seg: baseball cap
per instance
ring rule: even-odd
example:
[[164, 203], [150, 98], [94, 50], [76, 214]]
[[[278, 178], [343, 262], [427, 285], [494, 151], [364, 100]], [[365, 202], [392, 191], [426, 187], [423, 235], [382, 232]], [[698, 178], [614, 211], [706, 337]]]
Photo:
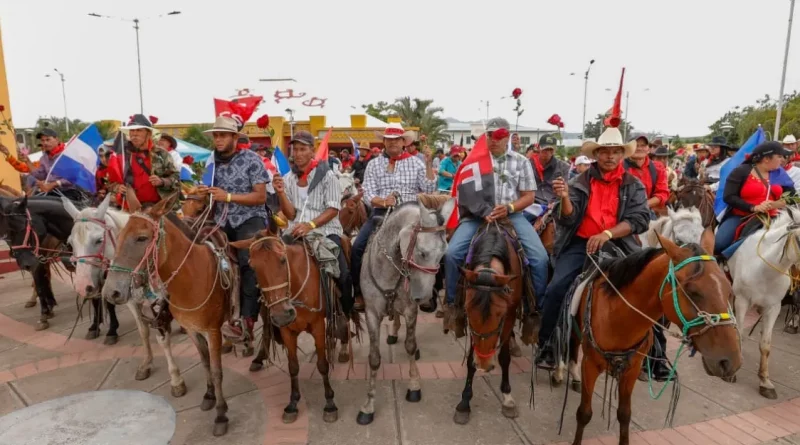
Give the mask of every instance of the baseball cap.
[[47, 136], [51, 137], [58, 138], [58, 133], [54, 130], [50, 128], [45, 128], [40, 131], [35, 136], [37, 140], [42, 138], [43, 136]]
[[539, 146], [543, 149], [554, 148], [557, 146], [558, 142], [556, 138], [554, 136], [550, 135], [542, 135], [539, 141]]
[[306, 131], [299, 131], [293, 134], [290, 144], [297, 142], [313, 147], [315, 143], [315, 138], [310, 132]]
[[575, 161], [575, 165], [589, 165], [593, 163], [594, 161], [586, 156], [581, 155], [577, 157]]

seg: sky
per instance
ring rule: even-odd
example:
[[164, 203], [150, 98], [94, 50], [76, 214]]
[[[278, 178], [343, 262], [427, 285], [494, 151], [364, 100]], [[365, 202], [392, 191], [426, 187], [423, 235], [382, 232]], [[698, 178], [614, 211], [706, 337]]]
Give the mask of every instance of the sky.
[[[637, 129], [689, 136], [708, 134], [708, 126], [732, 107], [749, 105], [765, 95], [778, 96], [788, 20], [789, 0], [542, 0], [444, 1], [319, 0], [202, 2], [186, 0], [142, 0], [131, 2], [100, 0], [0, 0], [0, 19], [14, 122], [19, 127], [32, 126], [40, 115], [65, 115], [59, 80], [44, 76], [57, 68], [65, 75], [69, 118], [82, 120], [125, 119], [139, 110], [135, 33], [130, 22], [90, 17], [88, 12], [123, 18], [143, 18], [140, 35], [145, 114], [157, 116], [160, 123], [195, 123], [213, 121], [213, 97], [228, 98], [244, 87], [268, 99], [259, 111], [275, 115], [294, 108], [296, 120], [312, 114], [328, 114], [330, 124], [337, 125], [363, 104], [405, 96], [433, 99], [447, 117], [475, 121], [489, 114], [515, 121], [514, 102], [506, 98], [515, 87], [523, 89], [521, 125], [544, 128], [550, 114], [560, 113], [568, 131], [579, 132], [583, 108], [584, 72], [593, 58], [587, 93], [587, 119], [612, 107], [622, 67], [626, 67], [625, 92], [630, 92], [629, 119]], [[800, 26], [794, 21], [794, 43], [788, 66], [786, 92], [800, 88]], [[274, 103], [274, 91], [287, 88], [306, 93], [306, 98]], [[300, 102], [314, 96], [327, 99], [324, 109], [303, 106]], [[260, 83], [259, 78], [296, 78], [296, 83]], [[171, 11], [181, 11], [180, 15], [157, 17]]]

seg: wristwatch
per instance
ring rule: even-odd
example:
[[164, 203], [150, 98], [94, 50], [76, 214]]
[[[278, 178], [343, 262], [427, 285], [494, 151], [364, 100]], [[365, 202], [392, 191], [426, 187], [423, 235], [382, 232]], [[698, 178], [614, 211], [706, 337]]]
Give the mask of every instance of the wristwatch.
[[510, 203], [507, 206], [508, 212], [509, 214], [513, 214], [515, 211], [514, 205]]

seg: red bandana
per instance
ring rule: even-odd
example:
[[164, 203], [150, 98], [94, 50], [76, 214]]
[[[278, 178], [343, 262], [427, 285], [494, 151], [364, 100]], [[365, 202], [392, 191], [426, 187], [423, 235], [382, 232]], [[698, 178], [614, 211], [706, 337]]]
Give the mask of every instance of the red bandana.
[[394, 166], [397, 161], [399, 161], [412, 157], [413, 155], [407, 152], [404, 152], [398, 156], [393, 157], [389, 157], [389, 164], [390, 166]]
[[308, 176], [313, 169], [317, 167], [318, 163], [318, 160], [314, 159], [312, 160], [311, 160], [300, 178], [301, 181], [306, 181]]
[[51, 160], [55, 158], [63, 152], [65, 148], [65, 144], [64, 143], [60, 143], [60, 144], [49, 152], [48, 151], [48, 156]]
[[538, 154], [533, 153], [530, 158], [538, 174], [538, 179], [536, 180], [543, 180], [544, 176], [544, 169], [543, 165], [542, 165], [538, 155]]

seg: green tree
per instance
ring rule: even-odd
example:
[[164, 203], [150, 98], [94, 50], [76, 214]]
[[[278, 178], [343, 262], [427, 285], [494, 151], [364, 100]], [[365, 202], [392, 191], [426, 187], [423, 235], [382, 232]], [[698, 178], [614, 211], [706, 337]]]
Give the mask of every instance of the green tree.
[[[606, 114], [598, 114], [593, 122], [585, 122], [584, 131], [583, 139], [593, 138], [595, 139], [599, 137], [606, 128], [604, 122], [606, 118]], [[628, 122], [622, 119], [619, 127], [620, 131], [629, 136], [633, 134], [634, 126]]]
[[412, 99], [407, 96], [396, 99], [398, 100], [390, 107], [401, 119], [404, 126], [413, 127], [418, 127], [421, 134], [426, 136], [429, 144], [433, 146], [439, 143], [444, 143], [450, 139], [445, 133], [447, 126], [447, 122], [440, 116], [444, 108], [432, 106], [434, 100], [416, 98]]
[[388, 103], [384, 101], [380, 101], [374, 104], [370, 104], [362, 105], [362, 109], [364, 109], [366, 114], [371, 116], [384, 122], [387, 122], [389, 117], [394, 115], [393, 111]]
[[[60, 140], [65, 142], [85, 129], [90, 124], [77, 119], [69, 119], [69, 130], [68, 132], [65, 118], [52, 116], [48, 117], [40, 116], [34, 128], [34, 135], [45, 128], [49, 128], [55, 130], [58, 134]], [[34, 147], [34, 150], [38, 151], [38, 148]]]
[[685, 143], [678, 134], [670, 141], [673, 149], [683, 148], [685, 145]]
[[[754, 105], [749, 105], [743, 108], [736, 106], [709, 126], [710, 134], [705, 137], [706, 143], [713, 135], [726, 135], [729, 142], [738, 145], [742, 144], [758, 129], [759, 125], [769, 134], [771, 139], [777, 117], [777, 101], [768, 95], [756, 100]], [[795, 91], [784, 96], [784, 105], [778, 137], [779, 139], [789, 134], [800, 135], [800, 92]], [[734, 128], [726, 131], [721, 128], [726, 121]]]
[[204, 148], [212, 149], [213, 140], [212, 139], [205, 131], [211, 128], [212, 125], [204, 124], [202, 125], [193, 125], [188, 128], [183, 135], [182, 139], [187, 142]]
[[113, 121], [104, 120], [100, 121], [93, 122], [102, 136], [103, 140], [107, 140], [115, 136], [116, 132], [114, 129], [116, 125]]

